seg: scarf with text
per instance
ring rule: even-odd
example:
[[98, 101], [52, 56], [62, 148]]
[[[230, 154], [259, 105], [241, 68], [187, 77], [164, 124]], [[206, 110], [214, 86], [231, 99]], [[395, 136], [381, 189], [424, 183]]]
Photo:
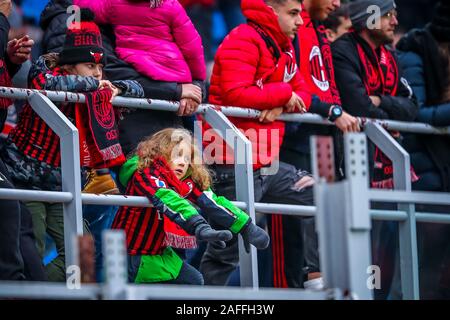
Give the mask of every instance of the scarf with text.
[[327, 78], [330, 84], [330, 93], [332, 97], [332, 104], [342, 105], [339, 92], [336, 85], [334, 72], [334, 68], [333, 64], [331, 47], [326, 35], [326, 29], [322, 22], [313, 20], [313, 22], [316, 32], [322, 57], [325, 70], [327, 74]]
[[123, 164], [126, 160], [121, 147], [118, 136], [119, 132], [114, 109], [110, 101], [112, 94], [111, 90], [99, 90], [94, 92], [85, 94], [86, 100], [86, 104], [76, 103], [75, 110], [76, 125], [79, 131], [80, 139], [80, 155], [81, 165], [91, 168], [108, 168]]

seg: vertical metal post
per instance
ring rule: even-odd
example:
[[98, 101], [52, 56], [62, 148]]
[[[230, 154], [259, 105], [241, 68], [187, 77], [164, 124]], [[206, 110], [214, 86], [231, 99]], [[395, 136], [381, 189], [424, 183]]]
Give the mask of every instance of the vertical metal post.
[[345, 157], [346, 175], [349, 190], [348, 194], [350, 207], [347, 213], [347, 241], [349, 268], [349, 273], [350, 287], [359, 299], [373, 299], [372, 291], [368, 282], [368, 269], [371, 264], [371, 251], [370, 232], [371, 228], [370, 209], [370, 205], [368, 193], [368, 178], [369, 176], [367, 168], [367, 144], [366, 135], [359, 133], [353, 133], [344, 135], [345, 147]]
[[[347, 134], [345, 138], [346, 172], [347, 180], [331, 184], [327, 184], [327, 179], [331, 182], [329, 170], [323, 168], [324, 164], [327, 168], [332, 161], [331, 154], [320, 154], [321, 158], [326, 160], [321, 165], [323, 169], [319, 169], [317, 161], [313, 165], [316, 177], [320, 172], [324, 173], [315, 186], [315, 195], [317, 211], [317, 226], [319, 235], [320, 257], [322, 274], [327, 288], [339, 288], [344, 295], [359, 299], [372, 299], [372, 294], [367, 282], [368, 278], [367, 269], [371, 265], [370, 234], [370, 220], [366, 163], [366, 142], [364, 134]], [[312, 141], [313, 150], [318, 153], [328, 149], [318, 146], [321, 138], [317, 138]]]
[[78, 130], [52, 102], [46, 97], [39, 93], [34, 93], [29, 97], [29, 102], [33, 109], [50, 127], [60, 138], [61, 154], [62, 186], [62, 191], [69, 192], [73, 195], [73, 200], [63, 204], [64, 216], [64, 228], [65, 256], [66, 268], [72, 265], [78, 265], [78, 258], [74, 247], [76, 236], [83, 234], [83, 222], [82, 213], [81, 190], [80, 163], [79, 156], [79, 143]]
[[[228, 145], [234, 149], [236, 196], [237, 200], [245, 202], [247, 205], [246, 211], [255, 223], [254, 188], [252, 156], [252, 149], [250, 141], [220, 112], [212, 108], [208, 108], [205, 114], [205, 119], [214, 129]], [[249, 254], [246, 253], [243, 244], [241, 236], [239, 242], [240, 281], [242, 286], [258, 288], [258, 273], [257, 254], [256, 249], [252, 246]]]
[[110, 300], [125, 299], [127, 298], [127, 284], [128, 280], [127, 261], [127, 253], [125, 241], [125, 232], [122, 230], [105, 230], [102, 234], [102, 245], [105, 273], [105, 283], [103, 287], [103, 297]]
[[[399, 222], [399, 237], [400, 259], [401, 281], [403, 299], [416, 300], [420, 299], [419, 288], [418, 258], [417, 253], [417, 240], [415, 210], [415, 204], [398, 204], [398, 210], [407, 212], [408, 216], [407, 220]], [[411, 183], [410, 160], [409, 155], [399, 143], [381, 126], [375, 123], [367, 123], [365, 127], [365, 131], [368, 136], [393, 163], [394, 171], [394, 190], [411, 191]]]

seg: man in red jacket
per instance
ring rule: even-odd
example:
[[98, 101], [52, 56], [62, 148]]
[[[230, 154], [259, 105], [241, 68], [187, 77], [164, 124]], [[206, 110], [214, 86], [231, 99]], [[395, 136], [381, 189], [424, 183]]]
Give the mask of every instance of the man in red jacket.
[[[210, 102], [219, 105], [228, 105], [261, 110], [260, 120], [237, 118], [229, 118], [252, 141], [253, 153], [255, 202], [283, 203], [301, 205], [313, 205], [312, 185], [314, 181], [308, 172], [282, 162], [278, 162], [278, 170], [269, 176], [266, 169], [278, 160], [280, 146], [283, 140], [285, 122], [275, 120], [283, 112], [304, 112], [309, 109], [311, 98], [304, 81], [297, 68], [292, 45], [292, 41], [303, 22], [300, 15], [302, 8], [300, 0], [242, 0], [241, 8], [249, 23], [238, 26], [226, 37], [216, 54], [210, 89]], [[206, 161], [214, 162], [213, 168], [218, 178], [215, 187], [218, 193], [230, 198], [235, 198], [235, 183], [232, 153], [210, 127], [205, 124], [204, 140]], [[224, 250], [209, 243], [201, 264], [200, 269], [204, 276], [205, 284], [214, 285], [224, 285], [238, 263], [237, 239], [233, 238]], [[287, 259], [287, 287], [301, 287], [301, 264], [295, 256], [291, 255]], [[290, 249], [302, 246], [301, 218], [295, 217], [293, 221]], [[306, 241], [307, 250], [317, 250], [317, 240], [310, 245]]]

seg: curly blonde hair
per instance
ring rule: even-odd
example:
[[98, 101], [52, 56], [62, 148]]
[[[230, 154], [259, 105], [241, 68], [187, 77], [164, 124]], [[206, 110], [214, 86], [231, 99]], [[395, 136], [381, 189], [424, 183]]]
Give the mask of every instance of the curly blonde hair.
[[173, 128], [166, 128], [156, 133], [139, 143], [136, 150], [136, 153], [139, 157], [138, 170], [143, 170], [143, 169], [151, 166], [155, 158], [162, 156], [167, 162], [171, 162], [171, 154], [175, 147], [184, 142], [191, 146], [191, 164], [190, 162], [191, 177], [196, 184], [204, 191], [210, 188], [212, 179], [211, 174], [202, 162], [200, 153], [194, 143], [191, 133], [187, 129]]

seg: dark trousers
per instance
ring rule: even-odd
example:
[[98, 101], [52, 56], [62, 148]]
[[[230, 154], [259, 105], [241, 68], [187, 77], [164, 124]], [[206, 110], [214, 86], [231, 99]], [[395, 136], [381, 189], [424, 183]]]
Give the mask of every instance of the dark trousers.
[[[0, 200], [0, 280], [23, 280], [25, 277], [23, 273], [23, 260], [20, 251], [20, 208], [19, 201], [13, 200]], [[0, 159], [0, 188], [14, 189], [12, 183], [7, 179], [8, 175], [5, 167], [2, 161]]]
[[24, 263], [24, 273], [26, 280], [31, 281], [47, 281], [48, 278], [43, 265], [42, 260], [38, 252], [36, 245], [36, 240], [34, 234], [32, 219], [32, 216], [24, 203], [20, 203], [20, 208], [21, 210], [20, 215], [21, 219], [20, 244], [20, 249]]
[[[25, 205], [15, 200], [0, 200], [0, 280], [25, 280], [45, 281], [47, 278], [35, 244], [31, 215]], [[0, 188], [15, 188], [9, 180], [8, 174], [2, 161], [0, 159]]]
[[[274, 263], [283, 263], [287, 286], [292, 287], [299, 287], [302, 282], [302, 275], [303, 263], [297, 252], [303, 248], [316, 248], [308, 251], [316, 254], [308, 256], [306, 264], [312, 269], [318, 269], [319, 265], [317, 249], [317, 238], [315, 234], [304, 236], [304, 230], [301, 222], [304, 218], [289, 216], [286, 220], [285, 227], [278, 225], [278, 233], [286, 245], [283, 246], [283, 253], [279, 256], [284, 260]], [[275, 175], [261, 175], [260, 169], [254, 172], [254, 189], [256, 202], [277, 203], [299, 205], [313, 205], [313, 192], [312, 187], [297, 191], [293, 186], [299, 179], [296, 168], [280, 161], [279, 169]], [[227, 242], [227, 247], [223, 249], [219, 248], [212, 243], [208, 243], [206, 251], [201, 262], [200, 269], [207, 285], [225, 285], [231, 273], [235, 270], [239, 261], [237, 235], [231, 240]], [[230, 166], [216, 166], [215, 169], [217, 181], [214, 186], [217, 194], [222, 195], [229, 199], [235, 199], [235, 183], [234, 168]], [[212, 224], [213, 228], [220, 229], [220, 226]], [[273, 238], [274, 230], [268, 230]], [[275, 227], [272, 222], [269, 227]]]

